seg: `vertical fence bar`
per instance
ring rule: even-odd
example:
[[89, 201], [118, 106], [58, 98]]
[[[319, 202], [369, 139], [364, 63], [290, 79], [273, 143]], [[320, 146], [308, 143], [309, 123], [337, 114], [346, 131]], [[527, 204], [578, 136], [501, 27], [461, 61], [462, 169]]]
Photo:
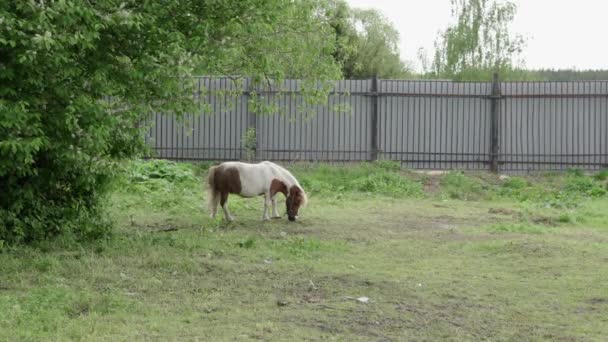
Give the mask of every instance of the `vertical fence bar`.
[[500, 83], [499, 80], [498, 73], [494, 73], [493, 78], [491, 101], [491, 146], [491, 154], [490, 161], [491, 171], [495, 173], [499, 171], [498, 159], [499, 147], [499, 114], [501, 95]]
[[371, 160], [373, 161], [377, 160], [378, 154], [378, 99], [379, 95], [378, 78], [377, 76], [373, 76], [371, 89], [372, 95], [371, 118]]

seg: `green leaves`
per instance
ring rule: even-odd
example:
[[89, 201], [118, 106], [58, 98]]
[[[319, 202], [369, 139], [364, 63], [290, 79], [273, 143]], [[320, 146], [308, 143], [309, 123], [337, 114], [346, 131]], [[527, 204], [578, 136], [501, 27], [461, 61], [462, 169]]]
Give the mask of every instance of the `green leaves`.
[[52, 37], [52, 35], [49, 31], [45, 31], [43, 35], [39, 34], [35, 34], [33, 38], [32, 39], [33, 43], [40, 48], [43, 48], [47, 50], [50, 50], [52, 46], [55, 42]]
[[247, 0], [237, 1], [119, 0], [77, 1], [0, 1], [0, 190], [0, 240], [12, 243], [32, 241], [59, 234], [71, 234], [79, 238], [92, 237], [107, 232], [100, 207], [108, 184], [114, 173], [113, 161], [138, 155], [145, 150], [143, 135], [145, 121], [151, 110], [180, 114], [195, 110], [191, 75], [195, 70], [209, 75], [226, 74], [257, 77], [261, 79], [290, 77], [328, 80], [339, 76], [339, 69], [327, 52], [332, 50], [332, 42], [326, 38], [327, 28], [315, 15], [315, 2], [311, 0]]
[[334, 31], [336, 48], [332, 55], [341, 65], [344, 78], [370, 78], [375, 75], [384, 78], [403, 78], [408, 76], [411, 72], [401, 59], [398, 46], [399, 34], [385, 16], [373, 9], [351, 9], [345, 1], [339, 0], [329, 0], [326, 11], [327, 21]]
[[424, 62], [425, 56], [420, 57], [428, 70], [435, 77], [453, 78], [459, 80], [489, 80], [493, 72], [506, 72], [511, 70], [520, 62], [518, 59], [525, 43], [523, 37], [511, 34], [508, 27], [515, 17], [516, 5], [510, 2], [498, 2], [494, 0], [452, 0], [452, 14], [456, 22], [447, 28], [438, 38], [435, 43], [435, 53], [431, 66]]

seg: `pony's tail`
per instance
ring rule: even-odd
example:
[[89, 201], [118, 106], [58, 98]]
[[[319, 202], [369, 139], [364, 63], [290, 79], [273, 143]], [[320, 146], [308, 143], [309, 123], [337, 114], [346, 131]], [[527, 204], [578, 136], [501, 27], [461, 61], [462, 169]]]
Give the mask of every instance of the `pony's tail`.
[[220, 201], [220, 192], [216, 189], [215, 182], [215, 175], [218, 170], [218, 166], [212, 166], [209, 170], [207, 180], [209, 188], [208, 189], [209, 196], [208, 197], [208, 207], [212, 217], [214, 217], [217, 211], [218, 206]]

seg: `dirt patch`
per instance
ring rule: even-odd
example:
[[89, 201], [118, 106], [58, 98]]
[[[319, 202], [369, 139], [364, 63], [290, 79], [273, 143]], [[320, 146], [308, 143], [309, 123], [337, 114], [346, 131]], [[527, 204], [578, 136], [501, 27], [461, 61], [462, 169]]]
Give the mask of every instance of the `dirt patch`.
[[424, 186], [424, 191], [425, 193], [429, 193], [431, 194], [440, 192], [440, 176], [434, 175], [436, 176], [429, 176], [425, 179]]
[[323, 305], [315, 305], [315, 311], [319, 313], [312, 317], [288, 317], [289, 323], [294, 323], [300, 326], [317, 330], [327, 333], [336, 334], [342, 334], [379, 341], [398, 341], [393, 336], [404, 329], [416, 329], [416, 325], [408, 325], [406, 321], [397, 315], [394, 309], [385, 310], [368, 305], [353, 304], [345, 306]]
[[512, 242], [506, 245], [501, 249], [501, 253], [510, 253], [517, 254], [528, 257], [551, 257], [560, 252], [560, 248], [556, 247], [553, 247], [545, 242], [531, 242], [525, 241], [523, 242]]
[[546, 226], [554, 227], [558, 225], [559, 221], [556, 218], [544, 216], [534, 216], [529, 220], [535, 224]]
[[317, 303], [321, 302], [322, 298], [321, 297], [318, 293], [305, 293], [302, 297], [301, 301], [307, 303]]
[[498, 215], [503, 215], [507, 216], [520, 217], [521, 215], [521, 213], [515, 210], [510, 209], [506, 208], [490, 208], [488, 212], [491, 214]]
[[438, 241], [445, 242], [454, 242], [465, 241], [469, 242], [476, 241], [484, 241], [494, 239], [496, 238], [490, 234], [483, 233], [473, 234], [468, 234], [462, 233], [455, 229], [451, 229], [449, 230], [439, 231], [433, 234], [433, 238]]
[[584, 301], [584, 305], [578, 307], [575, 311], [580, 314], [585, 313], [592, 313], [601, 312], [605, 311], [607, 305], [608, 307], [608, 299], [604, 298], [591, 298], [591, 299]]
[[131, 220], [130, 224], [132, 228], [139, 230], [143, 232], [149, 232], [153, 233], [158, 232], [167, 232], [176, 231], [179, 229], [175, 225], [171, 223], [166, 221], [162, 222], [142, 223]]
[[591, 305], [608, 305], [608, 299], [604, 298], [592, 298], [586, 301], [586, 302]]

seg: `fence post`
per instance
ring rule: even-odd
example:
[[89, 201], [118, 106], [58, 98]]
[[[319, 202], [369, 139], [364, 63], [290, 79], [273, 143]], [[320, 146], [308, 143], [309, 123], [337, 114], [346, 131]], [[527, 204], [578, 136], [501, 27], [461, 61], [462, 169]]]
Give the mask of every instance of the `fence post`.
[[377, 160], [378, 156], [378, 99], [379, 95], [378, 78], [375, 74], [372, 79], [371, 90], [372, 95], [371, 102], [371, 156], [370, 160], [373, 161]]
[[490, 97], [491, 103], [491, 116], [490, 120], [491, 124], [491, 144], [490, 167], [491, 171], [497, 173], [499, 170], [499, 127], [499, 119], [500, 101], [502, 97], [501, 93], [499, 77], [498, 73], [494, 73], [493, 76], [492, 88], [492, 92]]
[[[257, 131], [257, 117], [256, 113], [249, 111], [249, 95], [251, 91], [251, 83], [249, 78], [246, 78], [245, 81], [245, 89], [244, 87], [243, 97], [245, 101], [246, 115], [247, 122], [245, 134], [245, 146], [248, 162], [253, 162], [258, 160], [258, 155], [257, 150], [259, 143], [259, 135]], [[253, 153], [250, 154], [251, 142], [247, 141], [250, 137], [249, 133], [252, 128], [255, 133], [255, 140], [253, 148]]]

